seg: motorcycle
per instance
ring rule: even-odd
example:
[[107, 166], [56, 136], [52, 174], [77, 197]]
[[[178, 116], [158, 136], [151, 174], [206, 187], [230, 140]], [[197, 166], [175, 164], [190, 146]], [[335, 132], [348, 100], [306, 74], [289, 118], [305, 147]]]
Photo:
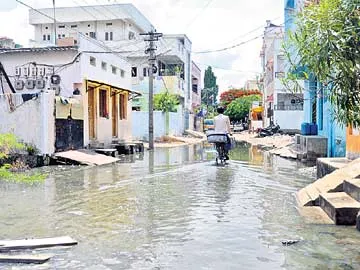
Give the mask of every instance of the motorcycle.
[[221, 164], [224, 165], [226, 164], [226, 160], [228, 160], [227, 153], [231, 140], [226, 133], [217, 133], [213, 132], [215, 133], [207, 133], [207, 139], [209, 143], [213, 143], [215, 145], [216, 153], [216, 163], [217, 165]]
[[265, 128], [259, 129], [258, 132], [258, 136], [260, 137], [264, 137], [271, 136], [275, 134], [282, 134], [282, 132], [279, 125], [277, 124], [278, 125], [271, 124], [271, 125]]

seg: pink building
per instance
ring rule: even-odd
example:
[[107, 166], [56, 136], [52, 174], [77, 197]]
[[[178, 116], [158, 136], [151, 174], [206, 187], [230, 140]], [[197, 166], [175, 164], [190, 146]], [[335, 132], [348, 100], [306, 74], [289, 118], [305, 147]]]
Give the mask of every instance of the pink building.
[[193, 62], [192, 63], [192, 111], [193, 111], [198, 107], [201, 105], [201, 87], [202, 89], [201, 80], [201, 71], [199, 67]]

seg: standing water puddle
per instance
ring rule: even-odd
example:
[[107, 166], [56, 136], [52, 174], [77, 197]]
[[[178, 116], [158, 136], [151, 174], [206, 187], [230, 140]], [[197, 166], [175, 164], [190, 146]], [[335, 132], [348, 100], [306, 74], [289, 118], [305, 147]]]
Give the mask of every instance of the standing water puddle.
[[[158, 149], [154, 152], [147, 152], [142, 156], [127, 157], [123, 162], [104, 167], [83, 168], [75, 167], [56, 168], [44, 184], [30, 186], [0, 182], [0, 230], [2, 239], [11, 239], [68, 235], [78, 240], [79, 245], [68, 249], [57, 249], [52, 251], [56, 256], [44, 265], [17, 265], [17, 269], [222, 269], [360, 269], [359, 251], [360, 235], [353, 227], [341, 227], [305, 224], [296, 209], [294, 193], [315, 179], [302, 164], [271, 156], [247, 145], [242, 144], [232, 151], [230, 164], [223, 167], [215, 165], [213, 153], [198, 145], [179, 148]], [[288, 246], [281, 245], [284, 239], [301, 240], [296, 244]], [[15, 269], [14, 266], [3, 264], [0, 269]]]

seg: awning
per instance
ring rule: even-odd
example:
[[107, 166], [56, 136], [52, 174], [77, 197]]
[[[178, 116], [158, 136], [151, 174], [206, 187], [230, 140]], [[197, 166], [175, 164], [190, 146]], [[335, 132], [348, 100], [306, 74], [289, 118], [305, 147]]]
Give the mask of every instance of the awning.
[[252, 107], [252, 112], [259, 113], [263, 112], [264, 110], [265, 109], [261, 106], [253, 108]]
[[129, 100], [142, 95], [141, 93], [131, 90], [116, 86], [110, 84], [97, 81], [93, 80], [86, 80], [86, 92], [88, 92], [88, 84], [94, 85], [95, 88], [102, 87], [100, 86], [105, 86], [110, 88], [112, 92], [111, 96], [123, 93], [129, 93]]

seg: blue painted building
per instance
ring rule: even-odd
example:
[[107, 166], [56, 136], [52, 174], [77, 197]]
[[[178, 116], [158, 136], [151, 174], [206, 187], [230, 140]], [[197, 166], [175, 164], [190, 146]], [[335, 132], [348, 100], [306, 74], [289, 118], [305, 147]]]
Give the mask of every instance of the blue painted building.
[[346, 153], [346, 127], [339, 124], [335, 119], [333, 107], [327, 97], [327, 92], [331, 90], [325, 88], [322, 89], [321, 85], [315, 81], [310, 83], [316, 84], [318, 86], [313, 90], [308, 92], [312, 93], [312, 98], [311, 100], [314, 107], [313, 112], [317, 114], [313, 117], [316, 122], [318, 126], [318, 133], [320, 136], [327, 137], [328, 141], [328, 157], [345, 157]]
[[[333, 108], [328, 99], [326, 94], [329, 89], [322, 89], [322, 85], [318, 82], [314, 76], [310, 76], [309, 80], [304, 81], [304, 122], [311, 123], [316, 123], [318, 126], [318, 135], [328, 138], [328, 150], [327, 157], [344, 157], [346, 154], [346, 127], [343, 127], [336, 122], [333, 112]], [[285, 24], [286, 36], [289, 31], [293, 32], [296, 31], [295, 15], [302, 7], [304, 3], [304, 0], [285, 0]]]

